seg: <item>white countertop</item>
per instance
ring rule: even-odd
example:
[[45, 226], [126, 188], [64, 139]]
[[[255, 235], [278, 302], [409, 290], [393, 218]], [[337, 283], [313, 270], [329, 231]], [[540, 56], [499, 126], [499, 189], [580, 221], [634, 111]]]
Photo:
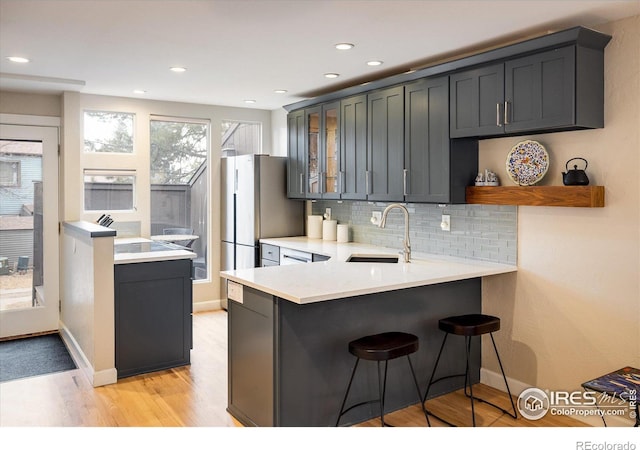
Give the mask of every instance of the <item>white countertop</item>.
[[412, 253], [412, 263], [379, 263], [345, 262], [351, 254], [397, 255], [399, 250], [358, 243], [340, 243], [302, 237], [262, 239], [259, 242], [302, 251], [321, 254], [332, 257], [329, 261], [311, 263], [236, 270], [221, 272], [222, 277], [299, 304], [303, 304], [440, 283], [507, 273], [516, 271], [518, 266], [444, 256]]
[[114, 264], [122, 264], [146, 262], [164, 261], [182, 259], [192, 259], [196, 258], [196, 254], [187, 250], [179, 249], [170, 249], [159, 251], [139, 252], [141, 251], [125, 252], [117, 252], [117, 246], [120, 245], [144, 243], [153, 243], [153, 240], [142, 238], [116, 238], [114, 241]]

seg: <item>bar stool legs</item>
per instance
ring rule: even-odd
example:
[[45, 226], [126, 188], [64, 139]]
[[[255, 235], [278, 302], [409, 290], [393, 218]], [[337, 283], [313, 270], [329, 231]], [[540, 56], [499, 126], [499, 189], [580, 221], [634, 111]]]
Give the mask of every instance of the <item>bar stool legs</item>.
[[[339, 425], [341, 417], [349, 411], [357, 407], [367, 404], [378, 402], [380, 406], [380, 420], [381, 426], [392, 426], [385, 422], [384, 416], [388, 361], [402, 356], [406, 356], [416, 389], [419, 402], [429, 427], [430, 421], [422, 397], [411, 359], [410, 354], [418, 350], [418, 341], [416, 336], [405, 333], [390, 332], [371, 336], [367, 336], [351, 342], [349, 346], [349, 351], [356, 356], [356, 359], [335, 425]], [[378, 388], [378, 399], [361, 402], [353, 405], [345, 409], [345, 407], [360, 359], [365, 359], [377, 362]], [[384, 374], [383, 374], [380, 362], [384, 361]]]
[[[508, 384], [504, 370], [493, 335], [493, 331], [499, 330], [499, 319], [491, 316], [477, 315], [462, 316], [453, 317], [441, 320], [439, 326], [445, 333], [423, 400], [423, 402], [426, 402], [430, 388], [434, 384], [442, 380], [450, 378], [464, 376], [464, 395], [470, 398], [472, 414], [472, 421], [474, 428], [476, 425], [474, 399], [483, 402], [499, 410], [517, 420], [517, 414], [516, 409]], [[511, 404], [512, 412], [506, 410], [486, 400], [474, 396], [470, 375], [471, 339], [474, 336], [480, 336], [487, 333], [490, 335], [494, 349]], [[436, 372], [447, 338], [450, 333], [458, 335], [463, 335], [465, 338], [465, 373], [446, 376], [434, 380]], [[456, 426], [451, 423], [439, 417], [432, 412], [428, 412], [439, 420], [451, 426]], [[467, 393], [467, 386], [469, 390]]]

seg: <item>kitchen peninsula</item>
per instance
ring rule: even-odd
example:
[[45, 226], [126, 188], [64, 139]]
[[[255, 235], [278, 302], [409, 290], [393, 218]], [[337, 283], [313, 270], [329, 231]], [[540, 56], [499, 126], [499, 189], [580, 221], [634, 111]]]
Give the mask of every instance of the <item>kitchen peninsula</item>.
[[[516, 266], [415, 253], [411, 263], [346, 262], [353, 255], [396, 255], [398, 250], [354, 243], [341, 244], [299, 237], [260, 240], [262, 244], [321, 255], [331, 258], [322, 262], [266, 267], [222, 272], [221, 277], [228, 279], [229, 305], [229, 395], [228, 411], [245, 425], [270, 426], [328, 426], [334, 424], [354, 360], [347, 350], [348, 342], [364, 335], [393, 330], [412, 333], [419, 337], [421, 348], [412, 358], [419, 380], [423, 386], [436, 358], [441, 335], [437, 327], [438, 319], [446, 316], [481, 312], [481, 278], [517, 271]], [[411, 384], [397, 381], [409, 376], [406, 364], [391, 362], [389, 366], [389, 388], [385, 400], [385, 407], [389, 412], [415, 403], [415, 393]], [[363, 364], [354, 380], [351, 399], [356, 403], [376, 397], [377, 387], [374, 364]], [[445, 355], [447, 372], [451, 374], [464, 372], [464, 341], [452, 340]], [[344, 423], [355, 423], [377, 416], [377, 404], [352, 410], [344, 418]], [[463, 378], [452, 378], [441, 383], [430, 393], [435, 396], [463, 387]], [[477, 351], [472, 381], [479, 381], [479, 353]]]

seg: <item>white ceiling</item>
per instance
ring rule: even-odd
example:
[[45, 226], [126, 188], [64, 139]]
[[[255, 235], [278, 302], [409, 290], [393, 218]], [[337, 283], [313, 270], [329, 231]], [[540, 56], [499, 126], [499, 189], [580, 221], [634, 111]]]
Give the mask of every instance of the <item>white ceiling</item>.
[[[571, 0], [434, 1], [422, 0], [176, 0], [0, 0], [0, 89], [44, 92], [79, 91], [85, 93], [132, 97], [134, 88], [146, 90], [143, 98], [266, 109], [272, 109], [326, 92], [415, 68], [455, 54], [579, 25], [590, 27], [640, 13], [640, 0], [575, 1]], [[23, 56], [32, 59], [27, 65], [8, 62], [7, 56]], [[348, 51], [337, 51], [333, 45], [339, 42], [352, 42], [356, 47]], [[185, 66], [188, 72], [178, 74], [168, 71], [170, 66]], [[375, 69], [364, 64], [373, 58], [385, 62]], [[329, 80], [322, 76], [328, 72], [340, 73], [340, 78]], [[287, 94], [274, 94], [274, 89], [287, 89]], [[244, 104], [245, 99], [256, 99], [255, 105]]]

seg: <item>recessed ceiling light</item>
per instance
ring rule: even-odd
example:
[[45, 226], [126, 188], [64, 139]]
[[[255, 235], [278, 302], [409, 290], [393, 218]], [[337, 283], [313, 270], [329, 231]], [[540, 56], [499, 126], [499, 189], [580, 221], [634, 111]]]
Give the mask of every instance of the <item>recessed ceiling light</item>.
[[186, 71], [187, 69], [183, 67], [174, 66], [176, 67], [171, 67], [170, 70], [177, 73], [181, 73]]
[[326, 73], [325, 72], [324, 77], [332, 79], [335, 78], [339, 77], [339, 74], [335, 73]]
[[379, 66], [383, 64], [383, 61], [377, 60], [367, 61], [367, 65], [372, 66]]
[[274, 93], [281, 94], [283, 94], [287, 92], [287, 90], [282, 89], [281, 89], [274, 90]]
[[147, 91], [139, 89], [136, 89], [132, 91], [134, 92], [132, 93], [137, 94], [145, 94]]
[[245, 98], [244, 103], [249, 104], [255, 104], [256, 102], [256, 100], [252, 99], [246, 99]]
[[12, 62], [19, 63], [27, 63], [31, 61], [27, 58], [15, 56], [10, 56], [6, 58], [6, 59]]
[[354, 44], [348, 43], [339, 43], [335, 45], [335, 48], [339, 50], [348, 50], [354, 47]]

